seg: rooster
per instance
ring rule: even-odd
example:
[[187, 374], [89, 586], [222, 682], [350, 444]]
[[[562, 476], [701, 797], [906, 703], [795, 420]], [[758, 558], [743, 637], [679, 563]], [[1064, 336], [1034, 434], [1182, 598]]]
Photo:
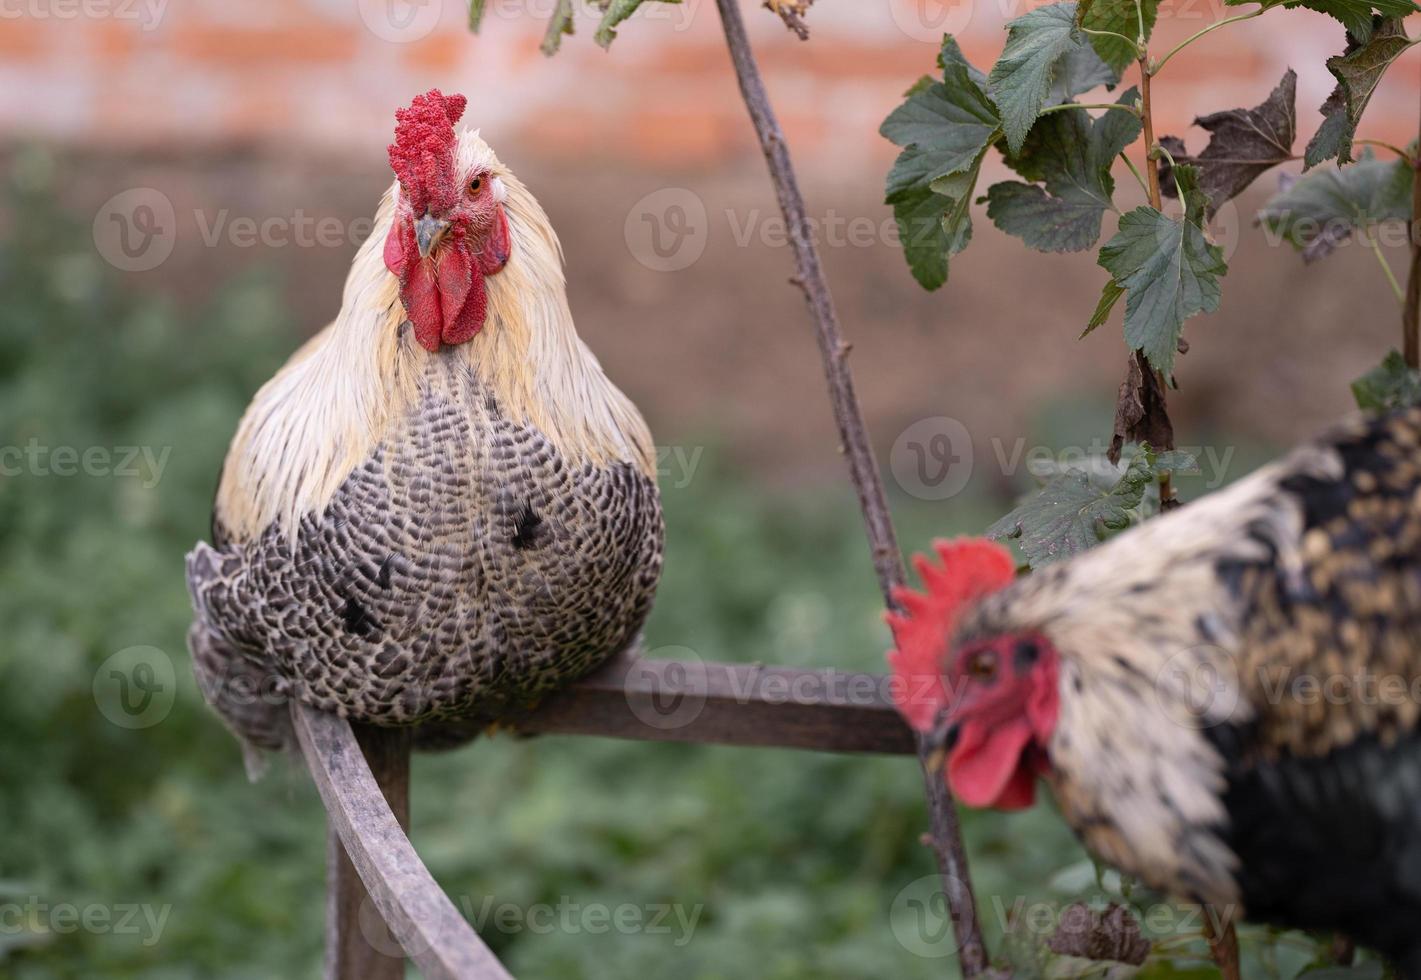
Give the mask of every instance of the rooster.
[[942, 749], [949, 786], [968, 805], [1011, 810], [1032, 804], [1037, 776], [1044, 777], [1064, 816], [1095, 856], [1169, 895], [1284, 927], [1338, 931], [1388, 957], [1406, 978], [1421, 978], [1421, 485], [1421, 408], [1347, 425], [1218, 493], [1141, 525], [1092, 550], [1018, 578], [1010, 554], [994, 542], [970, 538], [936, 544], [942, 565], [917, 558], [926, 592], [899, 591], [900, 612], [890, 613], [895, 699], [908, 722]]
[[660, 572], [663, 529], [650, 433], [634, 405], [612, 384], [575, 332], [565, 292], [561, 247], [541, 207], [476, 132], [456, 130], [467, 100], [433, 90], [399, 111], [390, 160], [395, 176], [347, 278], [339, 314], [257, 393], [229, 449], [216, 496], [210, 543], [199, 543], [187, 559], [187, 581], [196, 613], [188, 640], [200, 689], [259, 767], [260, 753], [292, 744], [288, 700], [386, 727], [416, 725], [421, 742], [456, 740], [590, 671], [631, 642], [648, 613]]

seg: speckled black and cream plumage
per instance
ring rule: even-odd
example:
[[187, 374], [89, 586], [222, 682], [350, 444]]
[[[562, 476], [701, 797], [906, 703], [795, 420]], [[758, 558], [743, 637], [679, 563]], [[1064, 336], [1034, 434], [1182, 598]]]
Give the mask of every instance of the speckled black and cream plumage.
[[649, 435], [635, 409], [609, 381], [575, 334], [568, 314], [558, 244], [535, 201], [477, 137], [460, 135], [459, 166], [492, 174], [506, 207], [513, 249], [504, 271], [487, 279], [490, 315], [474, 340], [431, 353], [416, 344], [379, 251], [399, 186], [392, 187], [350, 274], [340, 316], [257, 395], [229, 452], [213, 520], [213, 540], [188, 556], [188, 580], [197, 616], [190, 633], [195, 672], [206, 697], [245, 743], [272, 750], [289, 744], [288, 697], [365, 722], [419, 726], [426, 742], [462, 736], [590, 671], [633, 640], [649, 610], [661, 566], [662, 524]]
[[1285, 926], [1340, 931], [1390, 957], [1408, 977], [1421, 977], [1421, 521], [1421, 410], [1354, 422], [1219, 493], [1152, 521], [1070, 561], [1039, 570], [982, 600], [959, 621], [953, 647], [986, 637], [1039, 632], [1059, 654], [1060, 717], [1049, 742], [1050, 783], [1063, 814], [1097, 856], [1168, 893]]

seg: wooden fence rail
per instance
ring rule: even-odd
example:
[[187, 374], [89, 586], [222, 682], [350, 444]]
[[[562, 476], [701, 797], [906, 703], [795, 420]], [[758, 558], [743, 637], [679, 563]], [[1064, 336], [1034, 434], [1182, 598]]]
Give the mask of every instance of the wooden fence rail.
[[[512, 980], [509, 974], [430, 875], [408, 839], [410, 731], [360, 726], [296, 703], [291, 709], [299, 743], [329, 818], [326, 980], [397, 980], [405, 974], [401, 951], [431, 980]], [[628, 653], [509, 726], [522, 733], [597, 735], [630, 739], [791, 748], [837, 752], [914, 754], [915, 740], [892, 705], [885, 676], [853, 672], [644, 658]]]

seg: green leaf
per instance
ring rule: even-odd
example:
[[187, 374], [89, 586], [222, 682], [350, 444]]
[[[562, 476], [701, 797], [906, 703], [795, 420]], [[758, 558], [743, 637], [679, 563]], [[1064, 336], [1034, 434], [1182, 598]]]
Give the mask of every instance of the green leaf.
[[949, 34], [944, 36], [938, 57], [938, 65], [945, 75], [950, 65], [959, 65], [966, 69], [971, 80], [981, 91], [985, 92], [987, 88], [987, 76], [969, 62], [963, 53], [955, 37]]
[[[1296, 128], [1295, 107], [1296, 74], [1290, 68], [1265, 101], [1252, 109], [1239, 108], [1214, 113], [1195, 119], [1195, 124], [1213, 134], [1204, 152], [1195, 158], [1184, 153], [1184, 144], [1175, 137], [1165, 136], [1161, 141], [1176, 163], [1194, 165], [1200, 172], [1201, 189], [1210, 202], [1206, 214], [1211, 217], [1221, 205], [1239, 194], [1266, 170], [1291, 159]], [[1163, 193], [1171, 198], [1177, 195], [1167, 160], [1161, 167], [1160, 180]]]
[[1008, 146], [1013, 153], [1020, 152], [1030, 129], [1045, 105], [1054, 81], [1058, 62], [1085, 43], [1075, 25], [1075, 2], [1059, 2], [1030, 12], [1008, 23], [1008, 39], [1002, 54], [991, 70], [988, 89], [992, 99], [999, 109]]
[[1364, 410], [1381, 411], [1413, 406], [1421, 402], [1421, 371], [1407, 366], [1400, 352], [1391, 350], [1381, 364], [1352, 383], [1351, 388], [1358, 407]]
[[1119, 75], [1111, 66], [1104, 62], [1092, 46], [1082, 42], [1069, 50], [1056, 64], [1051, 86], [1046, 97], [1046, 106], [1057, 105], [1074, 100], [1077, 96], [1103, 86], [1112, 89], [1119, 81]]
[[470, 0], [470, 4], [468, 24], [470, 31], [476, 34], [479, 32], [484, 11], [486, 4], [486, 0]]
[[[1281, 5], [1291, 9], [1299, 6], [1329, 15], [1339, 21], [1354, 38], [1361, 42], [1367, 42], [1374, 33], [1373, 12], [1384, 18], [1403, 18], [1419, 9], [1413, 0], [1299, 0], [1299, 2], [1286, 2]], [[1226, 0], [1231, 4], [1250, 2], [1254, 0]]]
[[[594, 34], [595, 43], [608, 49], [617, 35], [616, 28], [633, 14], [647, 0], [592, 0], [594, 6], [604, 13]], [[657, 2], [678, 3], [682, 0], [658, 0]]]
[[949, 257], [965, 248], [971, 236], [970, 202], [986, 151], [1001, 135], [996, 110], [977, 81], [980, 77], [949, 38], [939, 58], [944, 70], [943, 81], [910, 89], [905, 102], [890, 114], [879, 129], [882, 135], [904, 148], [887, 177], [885, 202], [892, 205], [906, 259], [915, 278], [924, 288], [935, 289], [947, 282]]
[[[1149, 39], [1158, 14], [1159, 0], [1142, 0], [1138, 11], [1134, 0], [1082, 0], [1077, 19], [1079, 25], [1090, 30], [1110, 32], [1132, 38], [1139, 36], [1142, 14], [1145, 40]], [[1088, 35], [1092, 45], [1101, 58], [1118, 73], [1140, 57], [1136, 48], [1121, 38]]]
[[1120, 298], [1127, 291], [1110, 278], [1104, 286], [1096, 308], [1083, 331], [1078, 339], [1082, 339], [1104, 323]]
[[1279, 193], [1269, 200], [1258, 216], [1260, 223], [1301, 250], [1304, 260], [1310, 262], [1325, 257], [1357, 231], [1385, 221], [1406, 221], [1410, 219], [1413, 172], [1404, 160], [1379, 160], [1367, 149], [1358, 162], [1344, 167], [1315, 170], [1285, 183]]
[[1340, 90], [1335, 89], [1320, 108], [1324, 120], [1306, 147], [1304, 158], [1304, 170], [1309, 169], [1329, 159], [1340, 158], [1346, 155], [1349, 159], [1354, 135], [1354, 130], [1348, 119], [1345, 100]]
[[985, 149], [967, 171], [943, 177], [899, 195], [893, 203], [900, 242], [913, 275], [925, 289], [935, 290], [947, 282], [949, 258], [965, 249], [971, 238], [970, 202], [985, 154]]
[[1140, 207], [1121, 217], [1117, 233], [1100, 251], [1099, 262], [1128, 293], [1125, 318], [1125, 338], [1129, 348], [1142, 350], [1152, 366], [1169, 377], [1185, 319], [1217, 308], [1220, 297], [1219, 277], [1228, 272], [1221, 248], [1207, 241], [1201, 223], [1206, 202], [1197, 188], [1197, 177], [1193, 167], [1175, 167], [1176, 180], [1185, 188], [1186, 215], [1175, 219], [1149, 207]]
[[558, 0], [549, 22], [539, 49], [543, 54], [550, 57], [557, 53], [564, 35], [572, 35], [574, 31], [572, 0]]
[[1045, 486], [987, 529], [986, 536], [995, 540], [1018, 538], [1029, 565], [1034, 569], [1092, 548], [1115, 532], [1128, 528], [1144, 500], [1145, 492], [1164, 470], [1159, 467], [1155, 455], [1143, 445], [1113, 485], [1103, 489], [1095, 485], [1083, 471], [1069, 470], [1048, 480]]
[[[988, 192], [988, 216], [1004, 231], [1022, 238], [1028, 246], [1041, 251], [1066, 252], [1090, 248], [1100, 237], [1102, 214], [1113, 207], [1114, 182], [1110, 170], [1115, 157], [1138, 137], [1142, 123], [1134, 114], [1113, 110], [1095, 120], [1083, 109], [1056, 111], [1040, 120], [1031, 132], [1024, 154], [1030, 163], [1029, 169], [1045, 181], [1045, 187], [1008, 181], [994, 185]], [[1120, 99], [1121, 104], [1133, 104], [1137, 94], [1133, 88]]]
[[898, 146], [915, 150], [910, 169], [902, 173], [896, 163], [888, 178], [888, 203], [893, 203], [895, 188], [922, 182], [925, 173], [928, 180], [968, 169], [977, 155], [995, 139], [1000, 125], [995, 108], [978, 84], [974, 82], [965, 63], [947, 64], [943, 82], [912, 90], [904, 103], [892, 111], [880, 127], [880, 134]]
[[[1305, 162], [1308, 168], [1334, 156], [1343, 164], [1351, 161], [1351, 145], [1361, 118], [1384, 73], [1397, 58], [1415, 43], [1407, 35], [1399, 17], [1380, 21], [1373, 27], [1369, 13], [1366, 19], [1371, 36], [1360, 44], [1349, 27], [1348, 47], [1343, 54], [1329, 58], [1325, 64], [1337, 80], [1337, 86], [1322, 108], [1325, 118], [1323, 126], [1310, 142], [1305, 155]], [[1415, 7], [1407, 0], [1408, 7]]]

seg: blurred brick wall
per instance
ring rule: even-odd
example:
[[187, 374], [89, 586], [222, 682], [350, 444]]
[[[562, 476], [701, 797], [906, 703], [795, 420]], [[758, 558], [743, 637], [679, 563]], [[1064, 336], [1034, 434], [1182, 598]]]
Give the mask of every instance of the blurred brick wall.
[[[552, 157], [670, 168], [709, 166], [746, 150], [751, 136], [730, 75], [712, 0], [647, 6], [627, 24], [609, 54], [591, 42], [595, 16], [583, 11], [560, 56], [545, 60], [537, 49], [553, 0], [489, 0], [482, 36], [468, 34], [463, 0], [0, 0], [0, 133], [114, 147], [265, 145], [379, 154], [389, 130], [392, 110], [416, 92], [435, 85], [471, 95], [470, 120], [504, 145], [511, 137]], [[790, 36], [772, 15], [747, 1], [746, 11], [780, 114], [805, 170], [822, 175], [852, 175], [890, 159], [893, 150], [873, 134], [910, 80], [931, 69], [937, 40], [946, 29], [960, 35], [971, 59], [985, 67], [1001, 47], [1003, 22], [1028, 8], [1019, 0], [819, 0], [809, 19], [815, 37], [805, 44]], [[1301, 139], [1311, 135], [1331, 82], [1321, 63], [1343, 45], [1338, 24], [1310, 11], [1279, 11], [1212, 35], [1172, 63], [1158, 84], [1162, 132], [1181, 131], [1197, 113], [1261, 101], [1290, 63], [1300, 71], [1298, 102]], [[1367, 134], [1404, 142], [1415, 130], [1420, 62], [1406, 57], [1388, 75], [1364, 125]], [[1220, 0], [1164, 0], [1156, 50], [1227, 14]]]

